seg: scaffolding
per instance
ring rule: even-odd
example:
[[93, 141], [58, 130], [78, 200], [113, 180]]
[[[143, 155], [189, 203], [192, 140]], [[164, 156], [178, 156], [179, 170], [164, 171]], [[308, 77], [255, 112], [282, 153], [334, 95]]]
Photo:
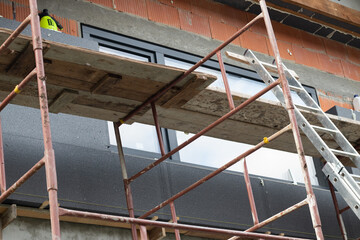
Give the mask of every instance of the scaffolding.
[[[38, 90], [45, 152], [44, 157], [10, 187], [6, 188], [2, 138], [0, 133], [0, 185], [1, 191], [0, 202], [2, 202], [37, 171], [45, 165], [47, 188], [49, 198], [52, 239], [60, 239], [60, 229], [59, 216], [70, 216], [90, 218], [131, 224], [132, 240], [138, 240], [138, 229], [139, 227], [141, 240], [147, 240], [148, 236], [146, 226], [162, 227], [174, 229], [176, 240], [180, 240], [180, 230], [192, 230], [211, 233], [218, 233], [232, 236], [231, 240], [239, 239], [243, 237], [249, 238], [272, 239], [299, 239], [282, 236], [276, 236], [267, 234], [253, 233], [258, 229], [287, 214], [308, 204], [315, 234], [317, 239], [324, 239], [316, 199], [312, 188], [308, 171], [306, 165], [304, 150], [301, 140], [297, 117], [292, 100], [288, 80], [288, 71], [284, 66], [281, 59], [265, 0], [259, 0], [261, 13], [234, 34], [227, 40], [176, 79], [172, 81], [140, 105], [133, 109], [125, 118], [113, 123], [117, 144], [129, 217], [116, 216], [65, 209], [58, 206], [56, 169], [50, 129], [49, 113], [46, 89], [46, 78], [44, 69], [42, 40], [36, 0], [29, 0], [31, 13], [0, 47], [0, 53], [6, 53], [11, 42], [25, 29], [27, 25], [31, 24], [33, 47], [37, 67], [29, 73], [0, 104], [0, 111], [18, 94], [33, 77], [37, 77]], [[245, 158], [265, 145], [290, 130], [293, 134], [302, 170], [307, 195], [305, 199], [265, 220], [259, 222], [245, 159], [244, 163], [244, 175], [247, 188], [254, 225], [245, 231], [240, 231], [188, 225], [178, 223], [174, 201], [217, 175], [236, 163]], [[259, 143], [201, 179], [161, 203], [141, 216], [135, 218], [131, 187], [132, 182], [176, 153], [266, 93], [280, 85], [285, 104], [290, 120], [290, 124], [272, 135], [265, 138]], [[166, 154], [160, 128], [156, 108], [156, 101], [175, 85], [185, 78], [214, 55], [217, 55], [222, 75], [230, 111]], [[272, 82], [268, 81], [265, 88], [239, 105], [235, 106], [225, 71], [221, 50], [250, 28], [261, 19], [264, 20], [271, 46], [274, 54], [278, 79]], [[128, 177], [119, 129], [122, 124], [128, 121], [149, 104], [151, 108], [161, 153], [161, 157], [134, 175]], [[170, 205], [172, 222], [164, 222], [145, 219], [166, 205]], [[259, 64], [255, 58], [252, 64]]]

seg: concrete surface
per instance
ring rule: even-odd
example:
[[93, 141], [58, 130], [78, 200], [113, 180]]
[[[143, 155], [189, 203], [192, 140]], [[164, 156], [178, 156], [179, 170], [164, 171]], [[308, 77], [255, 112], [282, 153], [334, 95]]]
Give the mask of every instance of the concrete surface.
[[[163, 24], [155, 23], [136, 16], [101, 7], [101, 6], [82, 1], [62, 0], [64, 1], [53, 1], [39, 0], [39, 9], [46, 8], [50, 9], [54, 14], [79, 21], [81, 23], [94, 26], [111, 31], [158, 44], [202, 56], [205, 56], [222, 42], [215, 40], [168, 26]], [[347, 97], [352, 99], [354, 94], [354, 89], [360, 89], [360, 82], [355, 81], [333, 75], [307, 66], [296, 64], [290, 61], [284, 60], [284, 62], [288, 68], [295, 70], [300, 77], [300, 81], [304, 84], [314, 87], [323, 91], [336, 93], [337, 96]], [[232, 45], [224, 49], [237, 53], [243, 53], [246, 49]], [[258, 59], [271, 63], [273, 59], [265, 54], [257, 53]], [[249, 66], [244, 65], [224, 57], [224, 62], [250, 69]], [[72, 8], [64, 8], [69, 4]], [[86, 8], [86, 14], [83, 13]], [[94, 17], [99, 15], [103, 17]]]
[[[61, 226], [62, 230], [61, 235], [62, 239], [71, 240], [126, 240], [131, 239], [131, 231], [127, 229], [124, 229], [109, 227], [81, 224], [65, 222], [61, 222]], [[50, 222], [47, 220], [36, 219], [21, 217], [19, 217], [5, 229], [3, 231], [3, 240], [44, 240], [50, 239], [51, 234], [50, 231]], [[193, 237], [187, 236], [182, 236], [182, 240], [206, 240], [206, 238]], [[170, 240], [175, 239], [174, 234], [167, 233], [167, 237], [164, 238], [164, 240]]]
[[329, 1], [335, 2], [350, 8], [360, 11], [360, 2], [357, 0], [331, 0]]
[[[188, 52], [204, 56], [221, 42], [155, 23], [124, 13], [120, 13], [113, 10], [109, 10], [87, 2], [70, 0], [56, 1], [39, 0], [39, 8], [49, 8], [54, 14], [74, 19], [83, 23], [106, 29]], [[82, 118], [69, 117], [62, 115], [52, 115], [51, 122], [54, 132], [54, 141], [71, 145], [99, 149], [106, 148], [107, 137], [106, 122]], [[342, 96], [352, 97], [352, 90], [359, 87], [359, 83], [343, 78], [337, 77], [315, 69], [285, 61], [289, 67], [296, 71], [301, 77], [302, 82], [324, 91], [333, 91]], [[35, 116], [38, 110], [25, 110], [20, 107], [12, 107], [9, 110], [8, 114], [2, 114], [4, 121], [4, 132], [14, 135], [18, 135], [41, 140], [40, 123], [40, 116]], [[62, 233], [63, 239], [130, 239], [130, 234], [128, 230], [78, 224], [62, 223]], [[49, 239], [50, 225], [49, 220], [42, 220], [23, 218], [19, 218], [4, 231], [4, 239]], [[271, 205], [267, 196], [260, 195], [258, 199], [266, 199], [262, 203], [267, 210]], [[297, 193], [292, 185], [289, 191], [279, 188], [279, 196], [292, 194], [283, 194], [287, 192]], [[235, 46], [229, 46], [230, 51], [242, 53], [245, 49]], [[175, 180], [176, 184], [183, 185], [188, 182], [177, 181], [184, 176], [179, 174], [179, 178]], [[271, 61], [270, 57], [258, 53], [262, 60]], [[247, 66], [225, 59], [226, 62], [248, 68]], [[33, 127], [32, 120], [39, 118], [39, 123]], [[328, 192], [322, 191], [325, 199], [329, 199]], [[326, 204], [323, 209], [327, 209], [333, 205]], [[102, 18], [94, 17], [99, 15], [106, 16]], [[335, 222], [335, 217], [328, 221]], [[71, 8], [63, 7], [70, 4]], [[300, 221], [310, 221], [301, 218]], [[192, 171], [200, 172], [197, 168]], [[179, 167], [172, 169], [178, 171]], [[356, 223], [351, 227], [355, 228]], [[84, 14], [86, 8], [86, 16]], [[227, 180], [223, 178], [221, 181]], [[182, 179], [187, 181], [190, 179]]]

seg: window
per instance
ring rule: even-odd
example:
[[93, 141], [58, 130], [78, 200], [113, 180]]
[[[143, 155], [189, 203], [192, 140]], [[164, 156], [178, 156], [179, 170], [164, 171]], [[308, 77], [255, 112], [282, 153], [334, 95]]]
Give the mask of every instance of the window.
[[[157, 138], [156, 132], [154, 127], [150, 125], [138, 123], [134, 123], [131, 125], [124, 124], [120, 129], [120, 134], [122, 138], [122, 143], [124, 147], [138, 150], [151, 152], [160, 153], [160, 149], [157, 141], [147, 141], [150, 139], [156, 140]], [[110, 145], [117, 145], [115, 135], [113, 128], [113, 124], [110, 122], [108, 122], [108, 126], [110, 139]]]
[[130, 52], [126, 52], [119, 50], [118, 50], [103, 46], [100, 45], [99, 47], [99, 51], [111, 54], [115, 54], [116, 55], [121, 56], [132, 59], [145, 62], [149, 62], [149, 58], [145, 56], [138, 55]]
[[[83, 25], [82, 28], [84, 37], [97, 41], [99, 44], [99, 50], [105, 52], [137, 60], [157, 63], [184, 69], [188, 69], [194, 64], [199, 61], [201, 57], [132, 38]], [[183, 162], [212, 167], [218, 167], [239, 155], [253, 146], [240, 143], [204, 136], [202, 136], [186, 147], [177, 154], [172, 157], [173, 160], [179, 160]], [[296, 182], [303, 182], [301, 170], [299, 163], [297, 154], [263, 148], [248, 157], [248, 166], [250, 174], [252, 174]], [[137, 123], [130, 125], [123, 125], [120, 129], [122, 137], [123, 145], [126, 148], [142, 152], [154, 153], [159, 157], [159, 148], [155, 130], [153, 126]], [[231, 91], [244, 93], [250, 96], [256, 93], [266, 86], [255, 72], [226, 64], [225, 65]], [[174, 148], [191, 137], [194, 134], [166, 129], [162, 129], [165, 147], [168, 151]], [[208, 87], [224, 89], [221, 74], [218, 63], [214, 60], [210, 60], [196, 70], [217, 76], [218, 80]], [[308, 165], [313, 184], [318, 184], [315, 174], [315, 170], [311, 157], [307, 157]], [[109, 123], [110, 144], [116, 144], [115, 137], [112, 128], [112, 124]], [[318, 102], [315, 89], [310, 87], [304, 86], [317, 103]], [[261, 97], [267, 100], [278, 101], [271, 91]], [[295, 104], [304, 104], [295, 92], [291, 92]], [[243, 171], [242, 164], [238, 163], [229, 169], [235, 171]]]
[[[234, 73], [227, 73], [227, 76], [230, 88], [232, 92], [236, 92], [245, 93], [250, 96], [251, 96], [262, 90], [262, 89], [266, 87], [265, 83], [261, 80], [257, 81], [248, 78]], [[222, 76], [220, 70], [216, 70], [209, 68], [203, 67], [199, 67], [196, 71], [202, 72], [215, 75], [218, 79], [209, 86], [222, 89], [225, 89], [223, 82]], [[171, 66], [183, 69], [189, 69], [193, 64], [188, 63], [168, 57], [165, 57], [165, 65]], [[276, 96], [270, 91], [266, 93], [260, 98], [273, 101], [278, 102]], [[295, 92], [291, 92], [293, 100], [295, 104], [305, 105], [303, 101], [300, 98]]]
[[[303, 177], [300, 166], [298, 154], [283, 151], [265, 148], [261, 148], [247, 157], [247, 165], [250, 174], [290, 181], [297, 183], [304, 183]], [[207, 136], [203, 136], [198, 139], [180, 151], [180, 157], [181, 161], [192, 163], [200, 165], [218, 168], [239, 155], [251, 148], [252, 145], [219, 139]], [[318, 185], [318, 181], [315, 175], [316, 171], [311, 157], [306, 156], [306, 159], [311, 179], [312, 185]], [[194, 135], [194, 134], [185, 133], [180, 131], [176, 131], [176, 134], [179, 145]], [[240, 162], [229, 168], [230, 170], [243, 172], [243, 164]]]

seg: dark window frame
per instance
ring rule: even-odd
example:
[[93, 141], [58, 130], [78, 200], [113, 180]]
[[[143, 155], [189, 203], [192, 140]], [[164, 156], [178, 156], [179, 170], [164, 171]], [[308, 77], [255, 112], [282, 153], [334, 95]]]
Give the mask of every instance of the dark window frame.
[[[204, 57], [163, 46], [143, 40], [138, 39], [95, 27], [84, 24], [81, 24], [82, 33], [82, 37], [98, 42], [99, 46], [102, 46], [148, 58], [149, 62], [161, 64], [165, 65], [165, 58], [167, 57], [187, 63], [194, 64]], [[259, 82], [263, 83], [262, 79], [258, 76], [256, 72], [236, 66], [225, 63], [225, 68], [227, 73], [235, 75]], [[166, 151], [168, 152], [178, 146], [176, 135], [176, 131], [174, 130], [162, 128], [162, 134]], [[124, 151], [132, 155], [136, 155], [151, 158], [158, 158], [162, 156], [158, 153], [128, 148], [124, 147]], [[201, 66], [214, 70], [221, 71], [217, 61], [210, 59]], [[309, 86], [303, 85], [304, 87], [314, 100], [319, 104], [319, 102], [315, 88]], [[169, 158], [180, 162], [180, 156], [178, 152]]]

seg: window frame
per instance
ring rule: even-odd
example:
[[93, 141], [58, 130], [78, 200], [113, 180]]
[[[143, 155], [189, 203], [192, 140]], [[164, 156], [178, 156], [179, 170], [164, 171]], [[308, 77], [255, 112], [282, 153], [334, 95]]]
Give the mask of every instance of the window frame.
[[[82, 37], [98, 42], [99, 46], [102, 46], [115, 49], [115, 50], [122, 51], [148, 58], [150, 62], [165, 65], [165, 59], [166, 57], [191, 64], [195, 64], [204, 57], [195, 54], [189, 53], [142, 40], [127, 36], [81, 23]], [[225, 67], [227, 73], [235, 75], [259, 82], [263, 83], [262, 79], [257, 74], [255, 71], [224, 63]], [[166, 152], [170, 151], [178, 146], [176, 135], [176, 131], [171, 129], [161, 128], [162, 135]], [[149, 158], [158, 158], [162, 155], [158, 153], [128, 148], [124, 147], [124, 152], [132, 155], [136, 155]], [[210, 59], [201, 66], [218, 71], [220, 71], [220, 67], [217, 60]], [[319, 105], [319, 101], [317, 96], [316, 89], [310, 86], [302, 85], [313, 98]], [[169, 159], [177, 161], [181, 161], [179, 152], [177, 152]], [[111, 145], [110, 149], [114, 149]]]

